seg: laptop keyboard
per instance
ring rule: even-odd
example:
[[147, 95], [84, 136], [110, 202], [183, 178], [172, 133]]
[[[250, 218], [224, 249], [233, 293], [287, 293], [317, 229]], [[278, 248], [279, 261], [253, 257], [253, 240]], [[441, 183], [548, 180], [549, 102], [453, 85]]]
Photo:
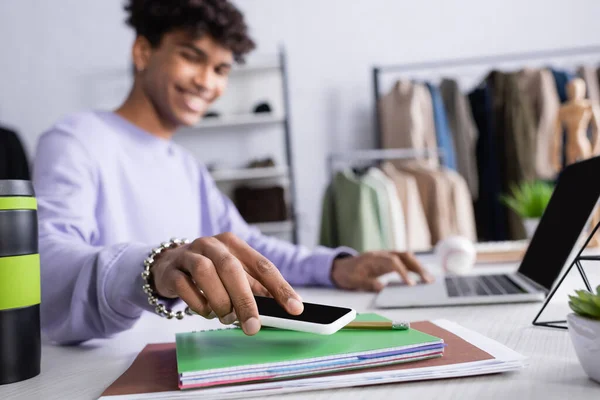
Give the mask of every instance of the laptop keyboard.
[[517, 294], [526, 292], [514, 283], [505, 275], [485, 275], [483, 276], [450, 276], [445, 278], [447, 290], [450, 297], [485, 296], [494, 295]]

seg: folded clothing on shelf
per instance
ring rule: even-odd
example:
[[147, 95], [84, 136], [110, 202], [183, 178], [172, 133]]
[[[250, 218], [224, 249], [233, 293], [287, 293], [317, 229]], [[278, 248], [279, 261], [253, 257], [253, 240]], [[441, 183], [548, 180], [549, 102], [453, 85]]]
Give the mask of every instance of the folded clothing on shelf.
[[247, 166], [249, 168], [257, 168], [274, 167], [275, 165], [273, 158], [269, 157], [265, 157], [267, 158], [259, 159], [255, 159], [249, 162]]
[[285, 199], [285, 192], [283, 186], [258, 187], [240, 186], [234, 189], [234, 202], [240, 213], [247, 223], [252, 223], [282, 221], [287, 219], [287, 209]]

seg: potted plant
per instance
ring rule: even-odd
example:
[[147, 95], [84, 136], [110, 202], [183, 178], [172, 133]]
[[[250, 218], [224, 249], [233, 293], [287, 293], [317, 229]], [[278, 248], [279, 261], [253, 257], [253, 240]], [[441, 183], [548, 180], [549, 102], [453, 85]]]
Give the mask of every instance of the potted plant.
[[567, 321], [569, 334], [577, 355], [578, 359], [586, 374], [593, 380], [600, 383], [600, 284], [594, 294], [584, 290], [576, 290], [576, 296], [569, 296], [569, 306], [574, 312], [567, 315]]
[[515, 212], [521, 218], [528, 238], [532, 237], [543, 214], [550, 200], [554, 189], [554, 185], [541, 181], [534, 181], [532, 182], [522, 182], [519, 184], [512, 184], [510, 187], [510, 195], [501, 195], [500, 201]]

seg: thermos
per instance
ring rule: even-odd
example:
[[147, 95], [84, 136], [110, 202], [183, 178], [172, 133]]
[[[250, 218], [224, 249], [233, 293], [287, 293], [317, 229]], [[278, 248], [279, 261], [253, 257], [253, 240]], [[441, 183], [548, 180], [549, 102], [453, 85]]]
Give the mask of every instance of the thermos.
[[40, 266], [38, 250], [38, 232], [37, 203], [31, 182], [22, 180], [0, 180], [0, 385], [24, 380], [37, 376], [40, 372], [41, 355], [40, 314], [41, 291], [40, 284]]

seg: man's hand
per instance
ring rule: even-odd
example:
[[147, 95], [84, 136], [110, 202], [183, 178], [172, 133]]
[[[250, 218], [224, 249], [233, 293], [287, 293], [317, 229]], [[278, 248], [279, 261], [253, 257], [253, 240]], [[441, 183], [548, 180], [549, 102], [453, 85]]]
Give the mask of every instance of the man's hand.
[[284, 279], [277, 268], [268, 260], [235, 235], [228, 233], [210, 237], [199, 238], [190, 243], [166, 251], [157, 256], [151, 271], [155, 288], [159, 295], [169, 298], [180, 298], [196, 313], [207, 318], [218, 317], [222, 323], [230, 324], [238, 320], [247, 336], [258, 332], [260, 328], [259, 317], [254, 295], [273, 297], [289, 313], [295, 315], [301, 314], [303, 310], [302, 299]]
[[354, 257], [339, 258], [335, 260], [332, 267], [331, 276], [334, 283], [340, 288], [354, 290], [380, 291], [383, 287], [382, 283], [376, 278], [391, 272], [397, 272], [408, 285], [414, 285], [415, 283], [410, 277], [408, 271], [416, 272], [425, 282], [429, 283], [433, 282], [433, 278], [420, 264], [412, 254], [406, 253], [382, 251], [376, 252], [366, 252]]

